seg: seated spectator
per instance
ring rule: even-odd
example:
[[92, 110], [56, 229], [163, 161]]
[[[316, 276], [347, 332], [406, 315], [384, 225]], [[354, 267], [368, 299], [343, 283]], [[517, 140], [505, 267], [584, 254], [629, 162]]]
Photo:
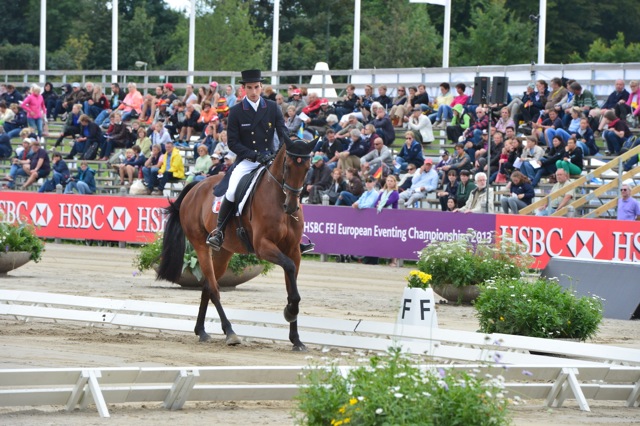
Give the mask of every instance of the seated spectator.
[[93, 122], [89, 116], [82, 114], [78, 121], [80, 128], [71, 151], [65, 158], [68, 159], [73, 159], [75, 155], [79, 154], [82, 156], [88, 147], [95, 143], [99, 146], [103, 146], [105, 142], [102, 133], [102, 131], [98, 125]]
[[393, 175], [388, 175], [385, 180], [385, 184], [380, 191], [376, 202], [375, 207], [378, 213], [382, 212], [383, 209], [397, 209], [398, 207], [399, 194], [398, 191], [398, 183], [396, 177]]
[[315, 117], [320, 109], [320, 105], [321, 101], [316, 92], [310, 92], [308, 99], [308, 105], [302, 108], [302, 112], [304, 112], [307, 116], [311, 117]]
[[287, 113], [285, 117], [285, 125], [289, 134], [297, 134], [303, 121], [297, 115], [295, 106], [291, 105], [287, 109]]
[[589, 118], [598, 124], [598, 130], [602, 131], [601, 120], [605, 112], [612, 109], [617, 117], [625, 120], [629, 110], [625, 107], [630, 94], [625, 88], [625, 82], [621, 79], [615, 80], [614, 91], [609, 96], [601, 108], [596, 107], [591, 109], [589, 112]]
[[23, 169], [28, 177], [25, 183], [21, 186], [20, 190], [25, 190], [32, 184], [41, 178], [46, 178], [51, 172], [50, 160], [45, 150], [41, 148], [40, 143], [37, 139], [31, 140], [30, 148], [32, 153], [29, 159], [29, 164], [24, 164]]
[[4, 101], [0, 101], [0, 127], [2, 127], [3, 132], [4, 130], [4, 123], [7, 122], [12, 121], [15, 115], [15, 114], [12, 109], [8, 108], [6, 103]]
[[633, 221], [640, 220], [640, 203], [631, 196], [631, 187], [627, 184], [622, 184], [620, 191], [620, 197], [617, 204], [617, 220], [631, 220]]
[[5, 178], [8, 182], [8, 189], [14, 189], [15, 185], [15, 180], [17, 176], [29, 176], [30, 160], [34, 152], [30, 149], [32, 141], [35, 141], [35, 138], [29, 138], [25, 137], [22, 142], [22, 146], [16, 149], [16, 156], [12, 160], [12, 164], [8, 173]]
[[95, 123], [100, 126], [104, 127], [105, 129], [109, 127], [110, 121], [109, 117], [111, 113], [119, 106], [122, 99], [122, 95], [120, 89], [119, 83], [111, 83], [111, 91], [112, 95], [109, 101], [109, 108], [103, 109], [100, 113], [95, 119]]
[[636, 120], [640, 115], [640, 85], [637, 80], [631, 80], [630, 83], [630, 89], [631, 91], [625, 105], [621, 107], [622, 117], [626, 117], [630, 113]]
[[193, 102], [189, 104], [186, 104], [185, 111], [184, 119], [181, 124], [177, 143], [176, 141], [176, 146], [189, 147], [189, 142], [191, 138], [192, 134], [197, 133], [196, 129], [198, 125], [198, 121], [200, 117], [200, 113], [195, 110]]
[[305, 187], [301, 195], [303, 197], [308, 197], [308, 204], [321, 204], [321, 192], [328, 189], [331, 183], [332, 178], [331, 175], [331, 170], [324, 163], [323, 157], [319, 155], [315, 155], [312, 159], [312, 166], [307, 175], [305, 182]]
[[499, 161], [504, 147], [503, 136], [502, 132], [496, 131], [492, 138], [490, 143], [491, 147], [491, 157], [488, 158], [489, 152], [485, 149], [480, 150], [476, 154], [480, 153], [480, 156], [477, 156], [476, 165], [476, 169], [479, 171], [483, 171], [489, 176], [490, 176], [499, 169]]
[[361, 136], [367, 147], [367, 153], [371, 152], [374, 148], [374, 140], [382, 137], [376, 133], [376, 130], [373, 124], [367, 124], [363, 127]]
[[395, 158], [393, 163], [395, 174], [399, 174], [405, 172], [409, 164], [413, 164], [418, 168], [424, 164], [424, 158], [421, 144], [415, 140], [415, 134], [411, 131], [407, 131], [405, 134], [405, 142], [396, 158]]
[[2, 96], [2, 100], [4, 100], [7, 105], [15, 104], [19, 104], [23, 99], [23, 97], [13, 84], [6, 84], [6, 92]]
[[[596, 98], [593, 93], [587, 90], [583, 89], [581, 85], [577, 82], [573, 82], [570, 86], [573, 96], [572, 103], [572, 107], [579, 107], [587, 117], [592, 109], [598, 108], [598, 103]], [[570, 108], [565, 111], [566, 113], [564, 119], [564, 127], [568, 127], [570, 119], [570, 114], [571, 110]], [[615, 110], [614, 115], [615, 117]]]
[[376, 179], [372, 177], [368, 177], [365, 181], [365, 190], [357, 200], [352, 205], [353, 209], [358, 209], [373, 208], [378, 200], [378, 192], [376, 189]]
[[139, 117], [141, 113], [141, 109], [143, 101], [142, 94], [138, 91], [135, 83], [131, 82], [127, 85], [128, 89], [128, 93], [122, 101], [117, 108], [122, 114], [122, 121], [127, 121], [130, 119]]
[[511, 174], [510, 192], [510, 196], [502, 196], [501, 201], [501, 205], [504, 213], [509, 214], [510, 209], [513, 214], [518, 214], [519, 210], [531, 204], [532, 201], [535, 196], [534, 188], [529, 179], [520, 172], [517, 171]]
[[218, 142], [214, 149], [214, 153], [215, 153], [221, 156], [221, 158], [224, 158], [230, 151], [228, 144], [228, 135], [226, 130], [224, 130], [219, 133], [218, 138]]
[[[575, 195], [575, 188], [574, 188], [562, 196], [562, 198], [556, 197], [555, 198], [547, 197], [547, 205], [536, 212], [536, 216], [550, 216], [558, 210], [563, 208], [569, 204]], [[557, 182], [554, 185], [551, 190], [550, 195], [552, 195], [558, 191], [569, 185], [574, 181], [569, 180], [569, 176], [564, 169], [558, 169], [555, 174]]]
[[374, 142], [374, 150], [371, 151], [363, 156], [360, 160], [361, 170], [364, 175], [373, 174], [381, 167], [383, 167], [383, 174], [386, 175], [393, 169], [394, 165], [392, 152], [388, 147], [383, 144], [382, 138], [377, 137]]
[[[276, 102], [277, 104], [280, 108], [283, 115], [285, 117], [287, 113], [287, 109], [289, 105], [285, 100], [284, 96], [280, 94], [276, 94]], [[234, 105], [229, 105], [232, 106]]]
[[[570, 135], [568, 132], [563, 129], [563, 121], [559, 118], [555, 109], [551, 109], [547, 111], [547, 118], [543, 120], [541, 124], [533, 123], [533, 128], [537, 137], [540, 142], [544, 142], [546, 146], [551, 147], [553, 137], [557, 134], [561, 136], [565, 142]], [[574, 131], [576, 131], [579, 126], [579, 118], [581, 114], [581, 110], [577, 107], [574, 107], [569, 110], [574, 124]]]
[[497, 121], [495, 125], [495, 129], [500, 132], [504, 134], [506, 133], [506, 129], [510, 127], [515, 129], [515, 124], [513, 120], [510, 116], [510, 112], [507, 107], [503, 107], [500, 111], [500, 117]]
[[374, 126], [377, 134], [381, 137], [383, 141], [386, 146], [390, 146], [394, 143], [395, 139], [395, 131], [392, 124], [390, 119], [386, 115], [386, 111], [381, 107], [377, 109], [375, 118], [371, 122]]
[[[305, 128], [311, 132], [322, 136], [330, 126], [338, 122], [334, 108], [329, 106], [329, 101], [325, 98], [320, 99], [320, 100], [320, 106], [318, 110], [316, 110], [314, 117], [309, 117], [305, 122]], [[332, 118], [332, 123], [328, 123], [330, 118]]]
[[469, 155], [471, 159], [475, 159], [475, 152], [480, 149], [484, 148], [485, 143], [482, 140], [483, 131], [487, 131], [489, 124], [489, 118], [484, 107], [478, 107], [476, 111], [477, 120], [464, 131], [463, 136], [466, 141], [465, 146], [465, 150]]
[[211, 162], [211, 166], [207, 172], [206, 176], [214, 176], [218, 174], [222, 173], [223, 163], [221, 160], [222, 158], [217, 154], [212, 154], [211, 156], [210, 154]]
[[524, 99], [520, 109], [520, 113], [525, 123], [533, 123], [537, 121], [547, 102], [547, 99], [549, 95], [548, 86], [544, 80], [538, 80], [535, 84], [535, 91], [527, 91], [527, 96], [526, 100]]
[[387, 95], [387, 86], [383, 85], [382, 85], [378, 87], [378, 96], [373, 99], [374, 101], [378, 102], [382, 105], [385, 110], [389, 110], [393, 105], [394, 103], [392, 99], [388, 96]]
[[5, 132], [9, 137], [9, 138], [13, 138], [19, 135], [22, 129], [27, 127], [27, 114], [19, 105], [14, 103], [9, 105], [9, 109], [13, 112], [13, 118], [3, 123], [3, 127]]
[[440, 87], [442, 95], [436, 98], [435, 106], [434, 109], [437, 108], [437, 112], [429, 116], [430, 121], [434, 120], [433, 123], [436, 128], [446, 128], [447, 124], [445, 124], [453, 119], [453, 107], [460, 105], [465, 106], [469, 100], [469, 96], [464, 93], [466, 89], [466, 85], [462, 83], [457, 83], [456, 88], [457, 95], [453, 97], [450, 92], [450, 86], [446, 83], [443, 82]]
[[368, 148], [362, 138], [360, 130], [354, 128], [350, 133], [350, 139], [346, 147], [339, 155], [338, 167], [344, 170], [351, 168], [360, 169], [360, 158], [367, 152]]
[[[227, 101], [228, 102], [226, 102], [229, 108], [235, 105], [236, 103], [235, 89], [233, 85], [229, 84], [225, 87], [225, 97]], [[276, 102], [277, 100], [277, 94], [276, 96]]]
[[419, 107], [414, 107], [411, 116], [405, 119], [408, 129], [413, 132], [418, 142], [425, 144], [430, 144], [435, 140], [431, 120], [427, 116], [422, 113], [422, 109]]
[[485, 173], [480, 172], [475, 175], [475, 180], [476, 188], [471, 191], [464, 207], [454, 210], [455, 211], [465, 213], [482, 213], [484, 212], [493, 213], [494, 209], [493, 200], [493, 192], [487, 184], [487, 177]]
[[459, 180], [460, 179], [457, 187], [457, 191], [455, 195], [456, 204], [456, 208], [453, 210], [461, 208], [465, 206], [467, 202], [472, 191], [476, 189], [476, 184], [470, 180], [471, 173], [467, 170], [460, 170]]
[[11, 157], [12, 153], [12, 149], [11, 140], [9, 136], [5, 132], [4, 134], [4, 130], [0, 125], [0, 159], [7, 158]]
[[350, 137], [350, 133], [352, 129], [357, 129], [361, 132], [364, 127], [362, 123], [357, 120], [355, 114], [351, 114], [347, 116], [346, 120], [341, 120], [342, 129], [336, 133], [336, 137], [342, 141], [343, 145], [349, 144], [348, 140]]
[[203, 144], [198, 146], [197, 152], [199, 157], [196, 159], [194, 169], [189, 174], [186, 180], [187, 184], [194, 181], [198, 182], [205, 179], [207, 176], [209, 171], [212, 166], [212, 160], [206, 145]]
[[146, 158], [146, 157], [150, 156], [151, 152], [151, 141], [147, 134], [147, 130], [143, 127], [140, 127], [137, 131], [137, 139], [134, 145], [139, 147], [142, 155]]
[[328, 189], [321, 191], [321, 202], [322, 204], [322, 199], [326, 194], [329, 198], [329, 205], [335, 205], [341, 193], [347, 190], [347, 184], [342, 175], [342, 172], [338, 167], [331, 172], [331, 182]]
[[[307, 106], [306, 102], [303, 100], [301, 90], [299, 89], [294, 89], [292, 92], [292, 98], [289, 102], [289, 107], [291, 106], [295, 107], [295, 111], [297, 115], [301, 113], [303, 108]], [[354, 101], [354, 106], [355, 104], [355, 99]], [[355, 97], [355, 93], [353, 96]]]
[[158, 195], [162, 195], [164, 188], [168, 182], [183, 179], [185, 178], [183, 160], [179, 150], [174, 148], [173, 142], [168, 142], [165, 147], [166, 151], [163, 162], [158, 172], [158, 177], [159, 181], [158, 186]]
[[448, 200], [453, 199], [455, 204], [455, 199], [458, 189], [458, 183], [457, 174], [456, 170], [448, 170], [447, 175], [448, 179], [442, 190], [437, 192], [436, 195], [439, 198], [442, 211], [448, 211]]
[[450, 170], [455, 170], [459, 173], [463, 170], [472, 170], [473, 162], [469, 156], [465, 151], [463, 143], [459, 143], [455, 145], [455, 154], [452, 159], [449, 165], [442, 166], [441, 171], [447, 172]]
[[93, 90], [90, 95], [89, 99], [84, 102], [83, 109], [84, 113], [94, 119], [96, 119], [100, 114], [103, 111], [110, 108], [110, 104], [108, 99], [104, 94], [100, 85], [97, 84], [93, 86]]
[[[404, 86], [399, 86], [397, 89], [397, 94], [393, 99], [391, 109], [389, 112], [389, 116], [392, 121], [393, 127], [398, 127], [402, 126], [404, 115], [404, 106], [407, 101], [407, 95], [406, 90]], [[401, 110], [398, 109], [402, 106]]]
[[161, 152], [165, 153], [165, 148], [166, 144], [172, 140], [170, 134], [165, 128], [163, 122], [156, 122], [154, 125], [154, 131], [151, 136], [152, 147], [156, 145], [160, 147]]
[[469, 114], [464, 111], [464, 107], [459, 104], [453, 107], [453, 117], [451, 123], [446, 127], [446, 131], [447, 139], [453, 143], [458, 143], [460, 138], [467, 130], [471, 125], [471, 118]]
[[51, 162], [52, 174], [52, 178], [45, 180], [37, 192], [43, 193], [44, 192], [52, 192], [56, 190], [57, 185], [66, 186], [68, 180], [70, 176], [70, 172], [68, 167], [66, 163], [62, 158], [62, 154], [57, 152], [53, 152]]
[[624, 144], [631, 135], [631, 132], [625, 121], [615, 116], [615, 112], [611, 111], [607, 111], [605, 114], [605, 119], [609, 129], [604, 131], [603, 136], [607, 145], [606, 155], [619, 155]]
[[130, 186], [133, 182], [134, 177], [138, 176], [139, 172], [146, 162], [145, 156], [141, 154], [140, 146], [135, 145], [126, 151], [126, 158], [124, 162], [118, 165], [114, 165], [114, 169], [117, 167], [120, 178], [120, 186], [125, 184], [125, 174], [129, 180], [126, 183]]
[[96, 184], [94, 176], [95, 175], [95, 171], [89, 167], [87, 161], [81, 161], [80, 165], [80, 169], [75, 177], [70, 177], [64, 192], [66, 194], [72, 194], [75, 189], [80, 195], [93, 194], [96, 190]]
[[62, 133], [55, 142], [54, 147], [55, 148], [61, 145], [64, 138], [69, 136], [74, 137], [80, 134], [80, 125], [79, 120], [82, 113], [82, 106], [79, 104], [74, 104], [72, 108], [71, 114], [67, 114], [67, 119]]
[[555, 178], [555, 173], [557, 169], [556, 163], [564, 158], [565, 154], [565, 144], [563, 140], [560, 136], [555, 136], [552, 141], [553, 147], [540, 159], [541, 166], [535, 170], [535, 175], [531, 182], [533, 187], [536, 187], [542, 177], [551, 175]]
[[339, 153], [344, 150], [342, 143], [336, 138], [336, 132], [332, 129], [328, 129], [325, 135], [319, 143], [320, 144], [319, 149], [315, 150], [315, 155], [319, 155], [323, 156], [324, 163], [331, 169], [335, 168], [338, 164], [339, 158]]
[[212, 108], [210, 101], [204, 101], [202, 105], [202, 110], [198, 119], [196, 126], [194, 127], [194, 131], [198, 133], [202, 132], [208, 126], [210, 122], [217, 118], [219, 119], [216, 108]]
[[143, 177], [147, 191], [147, 195], [151, 195], [159, 186], [158, 173], [164, 161], [164, 157], [162, 153], [160, 145], [152, 145], [151, 152], [151, 156], [146, 161], [142, 169]]
[[404, 208], [413, 208], [414, 204], [420, 200], [425, 199], [429, 193], [435, 191], [438, 185], [438, 177], [437, 173], [433, 168], [433, 162], [431, 158], [425, 158], [420, 175], [413, 177], [411, 186], [408, 190], [404, 191], [400, 194], [400, 200], [404, 202]]
[[562, 79], [556, 77], [550, 80], [550, 85], [551, 89], [549, 95], [545, 104], [544, 110], [554, 109], [559, 112], [563, 111], [562, 110], [562, 106], [568, 99], [568, 91], [562, 84]]
[[151, 119], [155, 116], [155, 109], [157, 106], [158, 101], [163, 100], [163, 85], [158, 85], [155, 89], [155, 94], [148, 93], [143, 96], [143, 104], [142, 102], [140, 117], [139, 116], [140, 121], [146, 122]]
[[[582, 149], [583, 153], [586, 157], [588, 155], [592, 156], [598, 154], [600, 148], [596, 145], [594, 131], [590, 128], [587, 117], [582, 117], [580, 120], [579, 128], [572, 136], [576, 138], [578, 146]], [[603, 119], [604, 122], [604, 116]]]
[[356, 169], [351, 168], [346, 171], [346, 186], [345, 190], [340, 193], [336, 201], [335, 205], [339, 206], [343, 205], [346, 206], [350, 206], [363, 194], [364, 188], [361, 180], [358, 174]]
[[185, 88], [185, 95], [183, 96], [182, 101], [186, 105], [194, 105], [198, 103], [198, 98], [196, 94], [194, 92], [194, 88], [192, 84], [187, 84]]
[[521, 163], [520, 167], [520, 171], [524, 174], [531, 180], [535, 177], [535, 171], [540, 165], [541, 160], [544, 155], [544, 151], [538, 144], [534, 136], [528, 136], [526, 142], [526, 148], [524, 149], [520, 158]]
[[[344, 115], [353, 113], [357, 105], [358, 99], [357, 95], [355, 93], [355, 87], [352, 83], [346, 86], [346, 92], [340, 101], [334, 104], [336, 111], [337, 119], [341, 119]], [[295, 102], [299, 102], [296, 98], [296, 93], [299, 97], [300, 93], [298, 89], [294, 89], [293, 93], [293, 100], [289, 103]], [[299, 106], [299, 104], [296, 104], [296, 109], [300, 108], [300, 112], [305, 105]]]
[[123, 121], [122, 116], [118, 110], [112, 114], [111, 124], [104, 141], [101, 146], [101, 150], [100, 161], [107, 161], [111, 155], [114, 148], [126, 148], [130, 147], [130, 141], [131, 137], [127, 126]]
[[568, 175], [579, 175], [582, 171], [584, 166], [583, 161], [583, 156], [581, 148], [578, 147], [576, 143], [576, 138], [570, 137], [566, 145], [564, 157], [556, 162], [556, 167], [559, 169], [564, 169]]

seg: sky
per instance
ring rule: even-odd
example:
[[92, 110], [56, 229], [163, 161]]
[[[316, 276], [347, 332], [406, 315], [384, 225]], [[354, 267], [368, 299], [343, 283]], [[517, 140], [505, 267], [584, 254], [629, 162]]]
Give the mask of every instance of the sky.
[[186, 9], [189, 10], [191, 2], [191, 0], [165, 0], [166, 3], [172, 8], [178, 10], [182, 10]]

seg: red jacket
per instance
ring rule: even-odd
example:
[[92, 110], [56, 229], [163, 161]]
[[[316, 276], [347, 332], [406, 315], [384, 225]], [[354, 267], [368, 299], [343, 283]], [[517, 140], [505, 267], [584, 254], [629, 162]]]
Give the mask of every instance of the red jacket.
[[316, 100], [309, 104], [305, 107], [301, 111], [308, 115], [320, 109], [320, 99], [316, 99]]

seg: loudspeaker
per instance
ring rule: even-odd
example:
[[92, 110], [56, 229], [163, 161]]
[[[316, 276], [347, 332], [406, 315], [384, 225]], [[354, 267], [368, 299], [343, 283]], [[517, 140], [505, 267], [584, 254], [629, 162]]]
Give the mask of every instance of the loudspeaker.
[[489, 77], [475, 77], [474, 82], [474, 90], [472, 99], [471, 104], [478, 105], [487, 103], [489, 99]]
[[506, 104], [508, 97], [508, 77], [493, 77], [491, 95], [490, 103], [495, 104]]

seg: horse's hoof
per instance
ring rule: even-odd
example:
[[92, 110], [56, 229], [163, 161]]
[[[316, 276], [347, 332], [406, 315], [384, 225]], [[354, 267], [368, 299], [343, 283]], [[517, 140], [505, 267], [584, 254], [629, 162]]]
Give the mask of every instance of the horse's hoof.
[[211, 340], [211, 337], [205, 332], [203, 332], [199, 334], [199, 342], [207, 342]]
[[290, 323], [298, 321], [297, 320], [297, 315], [294, 315], [290, 314], [286, 306], [284, 309], [284, 317], [286, 321]]
[[229, 346], [233, 346], [238, 345], [242, 343], [240, 338], [234, 333], [229, 335], [226, 338], [226, 344]]
[[308, 352], [308, 351], [307, 347], [303, 344], [302, 343], [298, 345], [293, 345], [292, 350], [292, 351], [297, 352]]

